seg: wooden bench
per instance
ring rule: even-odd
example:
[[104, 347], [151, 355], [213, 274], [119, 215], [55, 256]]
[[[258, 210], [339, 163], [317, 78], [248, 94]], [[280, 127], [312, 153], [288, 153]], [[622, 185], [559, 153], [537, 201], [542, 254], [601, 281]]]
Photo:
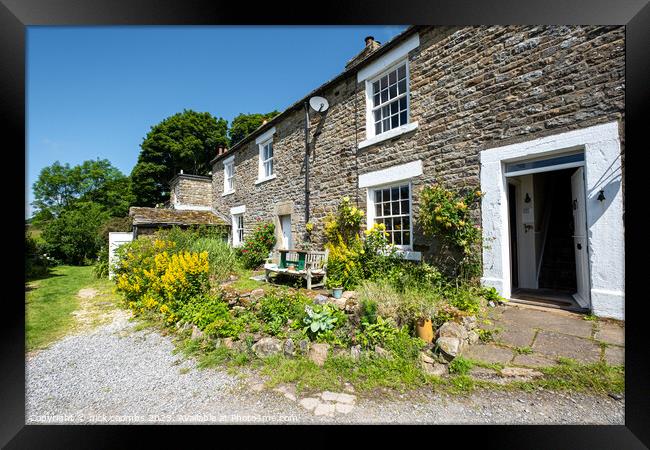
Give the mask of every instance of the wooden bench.
[[[327, 278], [326, 271], [326, 267], [328, 251], [312, 251], [292, 249], [279, 249], [274, 252], [264, 265], [266, 282], [271, 282], [271, 273], [288, 275], [302, 278], [306, 280], [307, 284], [307, 289], [311, 289], [315, 287], [324, 287]], [[315, 284], [311, 281], [315, 278], [320, 278], [320, 282]]]

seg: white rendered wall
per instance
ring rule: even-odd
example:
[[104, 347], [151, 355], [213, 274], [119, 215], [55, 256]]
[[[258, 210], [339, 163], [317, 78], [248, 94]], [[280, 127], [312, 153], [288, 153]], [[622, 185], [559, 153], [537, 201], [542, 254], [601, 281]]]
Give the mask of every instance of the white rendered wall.
[[[624, 238], [622, 182], [620, 148], [620, 141], [617, 121], [605, 124], [559, 134], [517, 144], [481, 151], [481, 190], [485, 193], [482, 202], [483, 242], [483, 284], [496, 287], [502, 296], [509, 298], [511, 294], [507, 192], [506, 180], [503, 171], [503, 163], [561, 153], [570, 150], [583, 149], [585, 153], [585, 173], [591, 308], [595, 315], [624, 320]], [[602, 188], [606, 201], [600, 202], [597, 198]]]

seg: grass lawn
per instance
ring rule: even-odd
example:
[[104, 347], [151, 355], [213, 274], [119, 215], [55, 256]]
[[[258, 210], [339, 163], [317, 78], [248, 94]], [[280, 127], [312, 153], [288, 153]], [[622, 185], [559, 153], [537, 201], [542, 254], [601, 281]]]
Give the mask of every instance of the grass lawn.
[[64, 336], [75, 324], [75, 318], [71, 313], [79, 308], [80, 300], [76, 295], [79, 290], [86, 287], [92, 287], [101, 292], [106, 292], [111, 283], [107, 280], [98, 280], [93, 276], [93, 266], [57, 266], [52, 271], [51, 276], [27, 283], [26, 296], [26, 350], [31, 351], [45, 347], [54, 341]]

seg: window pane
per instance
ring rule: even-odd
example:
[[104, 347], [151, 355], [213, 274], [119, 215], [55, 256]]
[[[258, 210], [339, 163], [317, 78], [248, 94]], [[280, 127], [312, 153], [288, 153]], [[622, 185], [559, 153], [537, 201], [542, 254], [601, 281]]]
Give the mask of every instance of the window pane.
[[374, 94], [378, 93], [379, 89], [379, 82], [377, 81], [376, 80], [373, 84], [373, 94]]
[[406, 74], [406, 69], [405, 65], [403, 65], [398, 68], [398, 78], [400, 79], [405, 78]]
[[383, 121], [383, 130], [386, 131], [390, 129], [390, 119], [388, 118], [384, 120]]
[[383, 118], [387, 118], [390, 114], [390, 106], [388, 105], [383, 107], [382, 108], [382, 114]]
[[392, 219], [385, 219], [384, 222], [385, 222], [386, 230], [388, 231], [392, 231]]
[[376, 190], [375, 193], [375, 203], [380, 203], [382, 201], [381, 196], [381, 190]]
[[402, 233], [398, 232], [394, 233], [394, 242], [392, 242], [396, 245], [402, 245], [402, 241], [401, 237]]
[[383, 192], [383, 201], [385, 202], [390, 201], [390, 189], [385, 189], [381, 192]]
[[374, 119], [375, 123], [381, 120], [381, 110], [377, 109], [379, 110], [374, 111]]
[[406, 97], [402, 97], [399, 101], [400, 105], [400, 109], [401, 111], [406, 110], [407, 106], [407, 101]]
[[405, 231], [403, 234], [403, 245], [411, 245], [411, 242], [410, 231]]
[[383, 203], [383, 216], [389, 216], [390, 214], [390, 202], [386, 203]]
[[398, 82], [398, 92], [401, 94], [405, 92], [406, 90], [406, 80], [404, 79]]
[[405, 125], [407, 122], [407, 112], [405, 111], [401, 113], [400, 112], [399, 118], [400, 116], [400, 125]]
[[394, 71], [389, 74], [389, 84], [393, 84], [395, 83], [397, 79], [397, 75], [396, 71]]
[[273, 157], [273, 148], [272, 143], [269, 143], [268, 146], [268, 157], [271, 158]]
[[391, 128], [395, 128], [399, 126], [399, 116], [397, 115], [395, 115], [391, 117]]
[[[394, 226], [392, 227], [396, 230], [401, 230], [402, 228], [401, 219], [399, 218], [394, 218], [393, 220]], [[398, 202], [394, 202], [393, 205], [393, 211], [394, 215], [398, 214], [397, 210], [398, 206]]]
[[387, 101], [388, 101], [388, 90], [385, 90], [381, 92], [381, 102], [383, 103]]
[[379, 122], [375, 124], [375, 135], [380, 134], [382, 132], [381, 127], [381, 122]]
[[410, 198], [409, 197], [409, 185], [404, 185], [400, 187], [400, 196], [402, 200]]
[[389, 88], [390, 98], [393, 98], [397, 96], [397, 85], [393, 85]]
[[407, 216], [402, 217], [402, 222], [403, 230], [405, 231], [409, 231], [410, 229], [410, 218], [407, 214]]
[[410, 213], [409, 208], [409, 201], [407, 200], [402, 200], [401, 205], [401, 214], [408, 214]]
[[385, 89], [387, 87], [388, 83], [388, 78], [387, 76], [383, 76], [380, 81], [381, 89]]
[[391, 190], [391, 199], [394, 200], [398, 200], [399, 198], [399, 188], [397, 187], [393, 187]]
[[378, 93], [373, 96], [373, 106], [377, 106], [380, 102], [380, 94]]
[[398, 102], [396, 101], [390, 104], [390, 111], [391, 115], [399, 113], [398, 112]]
[[382, 205], [380, 204], [375, 204], [375, 214], [377, 217], [382, 216]]

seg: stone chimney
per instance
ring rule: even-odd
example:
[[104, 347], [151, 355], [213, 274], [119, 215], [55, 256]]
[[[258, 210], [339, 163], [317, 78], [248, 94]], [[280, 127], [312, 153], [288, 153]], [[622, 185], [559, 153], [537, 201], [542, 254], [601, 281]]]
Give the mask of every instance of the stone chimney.
[[223, 154], [227, 151], [227, 147], [225, 147], [221, 144], [218, 144], [217, 147], [217, 156], [221, 156]]
[[366, 58], [380, 48], [381, 44], [379, 41], [375, 41], [374, 36], [368, 36], [364, 38], [365, 46], [363, 50], [357, 55], [353, 58], [347, 62], [346, 67], [345, 65], [346, 70], [349, 69]]

